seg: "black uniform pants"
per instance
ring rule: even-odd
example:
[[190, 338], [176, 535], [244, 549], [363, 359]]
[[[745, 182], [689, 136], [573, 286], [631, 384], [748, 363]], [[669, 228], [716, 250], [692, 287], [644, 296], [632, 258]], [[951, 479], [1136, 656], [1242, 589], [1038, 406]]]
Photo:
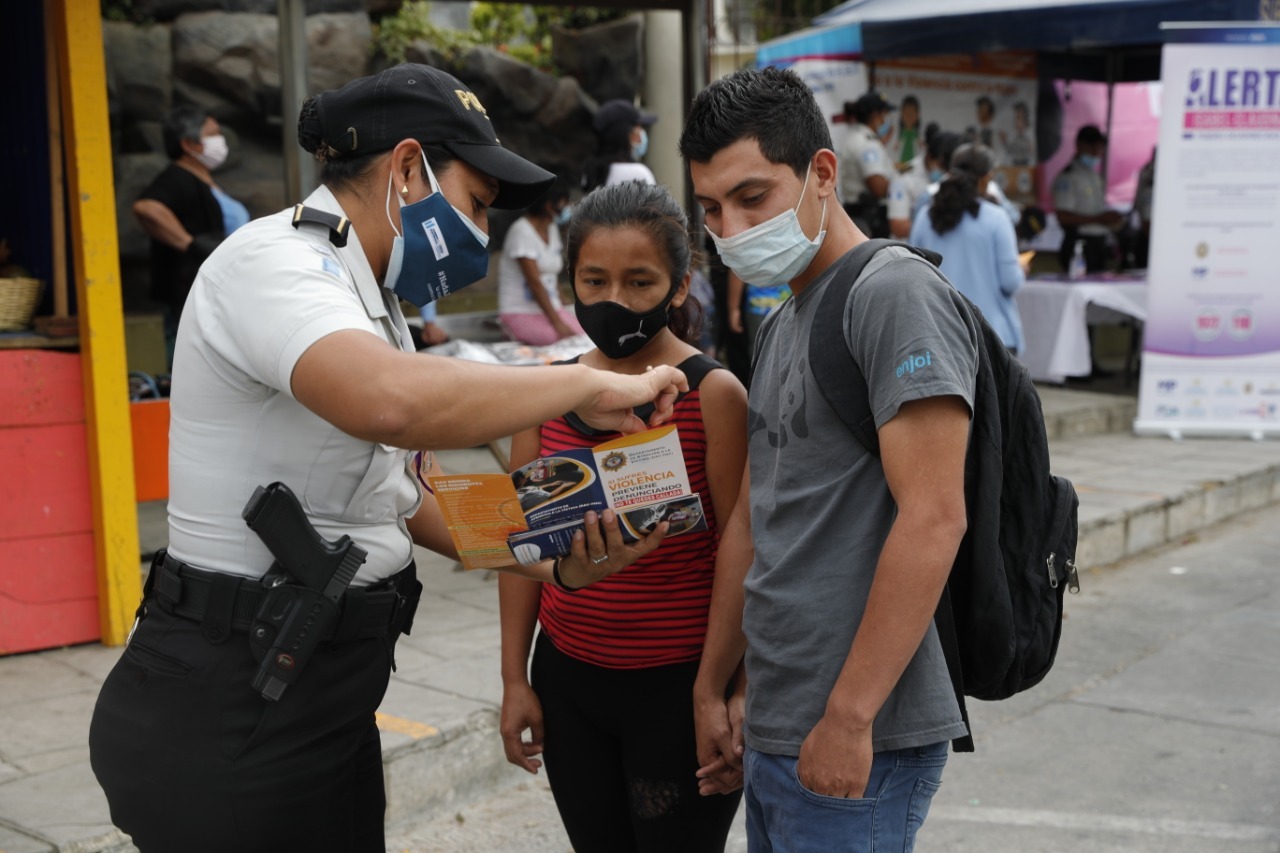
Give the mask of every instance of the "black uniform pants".
[[239, 853], [295, 851], [384, 852], [383, 824], [385, 807], [380, 740], [374, 717], [388, 684], [395, 637], [376, 637], [320, 646], [298, 678], [275, 703], [262, 698], [250, 685], [258, 665], [241, 630], [215, 646], [203, 637], [200, 623], [166, 612], [153, 598], [129, 645], [103, 685], [94, 712], [90, 732], [91, 765], [108, 798], [112, 820], [145, 853]]
[[544, 761], [557, 807], [576, 853], [714, 853], [722, 851], [743, 792], [701, 797], [695, 774], [698, 768], [692, 707], [692, 687], [698, 668], [698, 661], [636, 670], [612, 670], [577, 660], [558, 650], [545, 635], [538, 636], [530, 675], [544, 713]]

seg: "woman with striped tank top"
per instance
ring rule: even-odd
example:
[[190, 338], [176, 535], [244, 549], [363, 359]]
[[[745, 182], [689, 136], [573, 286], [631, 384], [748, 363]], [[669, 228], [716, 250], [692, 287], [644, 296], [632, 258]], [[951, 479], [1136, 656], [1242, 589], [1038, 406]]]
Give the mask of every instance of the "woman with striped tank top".
[[[503, 694], [501, 729], [508, 761], [536, 774], [544, 759], [557, 806], [576, 853], [722, 851], [741, 793], [700, 797], [691, 696], [706, 630], [718, 541], [717, 519], [726, 519], [736, 500], [746, 459], [746, 392], [736, 378], [696, 348], [702, 310], [689, 292], [691, 255], [686, 216], [664, 187], [632, 182], [597, 189], [576, 205], [567, 236], [568, 263], [579, 322], [597, 347], [578, 358], [585, 365], [632, 375], [661, 364], [677, 366], [688, 376], [690, 390], [676, 402], [674, 416], [692, 489], [701, 495], [708, 529], [672, 537], [630, 566], [584, 589], [575, 589], [500, 576]], [[514, 437], [511, 462], [514, 469], [550, 453], [600, 444], [618, 434], [595, 432], [570, 413]]]

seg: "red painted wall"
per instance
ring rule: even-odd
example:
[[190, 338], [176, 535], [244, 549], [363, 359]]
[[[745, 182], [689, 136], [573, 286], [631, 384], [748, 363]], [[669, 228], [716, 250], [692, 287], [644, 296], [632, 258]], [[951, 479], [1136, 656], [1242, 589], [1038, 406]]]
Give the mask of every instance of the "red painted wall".
[[0, 654], [34, 650], [100, 639], [100, 622], [80, 355], [39, 350], [0, 351]]

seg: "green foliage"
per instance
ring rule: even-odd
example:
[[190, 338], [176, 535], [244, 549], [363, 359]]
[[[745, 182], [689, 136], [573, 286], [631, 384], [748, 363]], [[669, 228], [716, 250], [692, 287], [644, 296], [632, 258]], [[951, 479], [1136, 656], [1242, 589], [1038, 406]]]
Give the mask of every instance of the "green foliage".
[[100, 0], [101, 15], [103, 19], [111, 21], [139, 23], [147, 23], [151, 20], [135, 8], [134, 0]]
[[395, 64], [405, 61], [407, 48], [413, 41], [422, 40], [442, 51], [446, 56], [453, 57], [463, 48], [472, 46], [468, 42], [468, 34], [438, 26], [429, 19], [430, 3], [426, 0], [407, 0], [395, 14], [385, 17], [374, 26], [373, 49]]
[[578, 29], [623, 18], [630, 13], [627, 9], [568, 6], [533, 6], [533, 13], [540, 26], [548, 30], [552, 24], [568, 29]]
[[[406, 0], [396, 14], [385, 17], [374, 27], [374, 50], [393, 63], [403, 62], [409, 45], [416, 40], [422, 40], [453, 60], [468, 49], [479, 46], [489, 46], [544, 71], [555, 72], [551, 57], [551, 27], [579, 28], [618, 19], [627, 15], [626, 10], [587, 7], [531, 6], [498, 2], [477, 2], [472, 6], [469, 31], [460, 31], [436, 25], [430, 19], [429, 0]], [[103, 2], [129, 3], [133, 0], [103, 0]]]

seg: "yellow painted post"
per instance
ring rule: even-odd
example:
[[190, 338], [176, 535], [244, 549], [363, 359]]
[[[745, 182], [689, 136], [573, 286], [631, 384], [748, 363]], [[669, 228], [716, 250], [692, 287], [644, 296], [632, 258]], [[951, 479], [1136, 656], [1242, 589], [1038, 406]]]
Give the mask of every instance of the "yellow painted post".
[[87, 418], [87, 433], [103, 643], [116, 646], [125, 642], [141, 592], [135, 488], [109, 122], [100, 0], [46, 0], [47, 19], [55, 28], [59, 62], [67, 178]]

